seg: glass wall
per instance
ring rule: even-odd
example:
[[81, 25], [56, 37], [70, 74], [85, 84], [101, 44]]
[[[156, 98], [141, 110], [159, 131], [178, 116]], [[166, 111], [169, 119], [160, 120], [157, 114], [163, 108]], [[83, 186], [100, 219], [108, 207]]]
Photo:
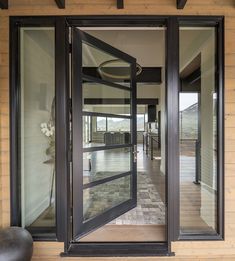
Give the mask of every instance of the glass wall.
[[213, 27], [180, 27], [180, 84], [179, 108], [180, 144], [180, 223], [181, 233], [212, 234], [216, 233], [217, 227], [217, 96], [216, 73], [216, 29]]
[[20, 127], [19, 131], [20, 135], [20, 154], [21, 192], [21, 200], [22, 226], [27, 228], [40, 227], [55, 227], [55, 57], [54, 28], [21, 28], [20, 34], [21, 38], [20, 43], [21, 47], [20, 52], [21, 62], [21, 110]]

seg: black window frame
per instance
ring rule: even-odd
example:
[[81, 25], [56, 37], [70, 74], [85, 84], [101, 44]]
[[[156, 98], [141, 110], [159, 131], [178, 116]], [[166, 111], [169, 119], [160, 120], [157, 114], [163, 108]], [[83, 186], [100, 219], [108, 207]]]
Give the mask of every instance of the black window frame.
[[[116, 16], [106, 15], [83, 15], [81, 16], [18, 16], [10, 17], [10, 149], [11, 201], [11, 225], [20, 225], [21, 221], [20, 194], [20, 179], [18, 154], [20, 146], [19, 141], [20, 134], [18, 130], [20, 115], [20, 102], [19, 37], [19, 27], [24, 26], [55, 26], [56, 80], [56, 190], [56, 235], [52, 235], [50, 231], [38, 231], [33, 234], [35, 240], [54, 240], [65, 242], [64, 255], [74, 254], [83, 256], [112, 255], [172, 255], [171, 248], [171, 242], [179, 240], [224, 240], [224, 234], [224, 16], [176, 16], [140, 15], [120, 15]], [[125, 242], [118, 244], [112, 243], [81, 243], [79, 247], [70, 244], [71, 234], [70, 217], [71, 211], [70, 204], [70, 176], [69, 168], [71, 155], [70, 151], [69, 128], [69, 113], [70, 109], [69, 84], [69, 27], [76, 26], [94, 26], [104, 27], [115, 26], [160, 26], [166, 26], [166, 119], [167, 123], [166, 138], [166, 212], [167, 219], [166, 230], [167, 243], [163, 243], [141, 242], [143, 243]], [[179, 25], [183, 23], [188, 25], [209, 26], [217, 26], [217, 31], [218, 97], [218, 182], [219, 186], [218, 195], [218, 235], [192, 235], [184, 236], [180, 235], [179, 222], [179, 134], [178, 108], [179, 103], [177, 98], [179, 91]], [[91, 244], [93, 244], [93, 251], [90, 251]]]
[[[96, 119], [96, 132], [101, 132], [101, 133], [105, 132], [109, 132], [111, 130], [108, 130], [108, 117], [101, 117], [104, 118], [106, 119], [106, 126], [105, 130], [98, 130], [97, 127], [97, 118], [101, 116], [98, 116]], [[143, 113], [136, 113], [137, 117], [139, 115], [143, 115], [144, 119], [144, 126], [145, 124], [145, 114]], [[142, 129], [144, 130], [137, 130], [137, 134], [139, 131], [140, 133], [145, 131], [145, 128]]]

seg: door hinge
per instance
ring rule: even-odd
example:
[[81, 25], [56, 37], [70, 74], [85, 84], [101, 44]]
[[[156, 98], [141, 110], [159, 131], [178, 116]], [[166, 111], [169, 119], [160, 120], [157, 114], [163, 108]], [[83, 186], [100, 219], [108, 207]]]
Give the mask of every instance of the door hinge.
[[73, 44], [69, 43], [69, 53], [72, 53], [72, 45]]

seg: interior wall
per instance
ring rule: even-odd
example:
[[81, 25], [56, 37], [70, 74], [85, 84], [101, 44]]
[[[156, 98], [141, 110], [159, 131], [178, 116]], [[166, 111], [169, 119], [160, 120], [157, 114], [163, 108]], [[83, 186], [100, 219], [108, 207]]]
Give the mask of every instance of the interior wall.
[[217, 194], [213, 191], [216, 190], [217, 182], [215, 182], [217, 177], [217, 173], [215, 170], [217, 167], [216, 161], [215, 154], [214, 150], [217, 148], [214, 135], [217, 134], [215, 130], [214, 115], [214, 107], [213, 94], [215, 91], [215, 80], [214, 76], [215, 70], [214, 66], [215, 62], [215, 42], [213, 41], [215, 38], [215, 34], [213, 30], [210, 35], [208, 40], [203, 47], [202, 52], [202, 64], [201, 71], [202, 69], [201, 86], [202, 86], [201, 93], [201, 160], [201, 182], [202, 186], [201, 193], [201, 215], [208, 225], [214, 228], [217, 228], [216, 219], [217, 208], [214, 203], [217, 198]]
[[[234, 202], [235, 198], [235, 93], [235, 17], [234, 0], [188, 0], [186, 6], [183, 10], [176, 10], [176, 1], [170, 0], [147, 0], [143, 2], [136, 0], [125, 0], [125, 8], [120, 10], [116, 8], [116, 1], [102, 0], [98, 2], [97, 0], [66, 0], [66, 10], [56, 8], [54, 0], [39, 1], [23, 0], [10, 0], [10, 10], [0, 10], [0, 106], [0, 162], [1, 196], [0, 203], [2, 211], [0, 213], [3, 227], [9, 226], [10, 220], [10, 175], [9, 166], [10, 162], [9, 153], [9, 16], [32, 15], [98, 15], [135, 15], [139, 14], [146, 15], [225, 15], [225, 203], [225, 241], [186, 241], [174, 242], [171, 250], [175, 252], [176, 257], [162, 257], [151, 258], [154, 260], [209, 260], [233, 260], [235, 255], [235, 206]], [[36, 242], [34, 248], [34, 260], [42, 260], [59, 259], [59, 253], [63, 252], [63, 243], [55, 242]], [[107, 259], [108, 261], [118, 259], [113, 257]], [[146, 260], [146, 256], [138, 260]], [[136, 260], [136, 257], [129, 259]], [[92, 261], [98, 258], [91, 258]]]

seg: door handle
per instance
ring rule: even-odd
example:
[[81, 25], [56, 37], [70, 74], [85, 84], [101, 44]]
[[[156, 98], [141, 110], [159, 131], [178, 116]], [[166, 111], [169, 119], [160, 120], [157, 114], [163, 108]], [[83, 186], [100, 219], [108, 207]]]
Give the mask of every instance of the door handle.
[[137, 155], [139, 152], [137, 149], [137, 145], [134, 145], [133, 149], [134, 161], [136, 164], [137, 160]]

